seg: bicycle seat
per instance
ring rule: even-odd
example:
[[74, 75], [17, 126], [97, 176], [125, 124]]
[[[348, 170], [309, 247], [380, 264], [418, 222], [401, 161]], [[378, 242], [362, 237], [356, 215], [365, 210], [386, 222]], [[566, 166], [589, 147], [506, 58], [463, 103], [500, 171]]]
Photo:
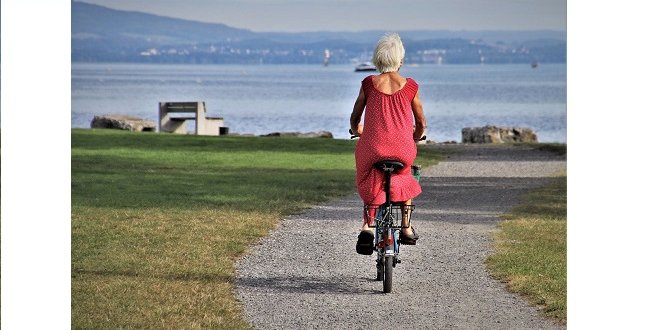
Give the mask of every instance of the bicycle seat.
[[404, 168], [404, 164], [398, 161], [392, 160], [382, 160], [384, 161], [380, 161], [373, 164], [374, 167], [382, 171], [386, 169], [391, 169], [391, 171], [396, 171], [400, 170]]

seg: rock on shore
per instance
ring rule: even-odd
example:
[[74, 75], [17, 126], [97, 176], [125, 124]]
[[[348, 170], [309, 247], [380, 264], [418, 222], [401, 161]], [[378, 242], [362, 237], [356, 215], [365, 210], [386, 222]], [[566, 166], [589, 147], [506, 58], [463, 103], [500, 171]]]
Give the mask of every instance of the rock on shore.
[[297, 132], [274, 132], [264, 135], [260, 136], [267, 137], [291, 137], [314, 138], [333, 138], [333, 134], [328, 131], [321, 131], [317, 132], [309, 132], [305, 133]]
[[530, 128], [506, 127], [501, 127], [488, 125], [483, 127], [467, 127], [462, 129], [462, 143], [505, 143], [528, 142], [538, 142], [536, 133]]
[[124, 115], [96, 115], [91, 122], [91, 128], [101, 128], [116, 129], [134, 131], [156, 131], [156, 123], [153, 121], [145, 120], [141, 118]]

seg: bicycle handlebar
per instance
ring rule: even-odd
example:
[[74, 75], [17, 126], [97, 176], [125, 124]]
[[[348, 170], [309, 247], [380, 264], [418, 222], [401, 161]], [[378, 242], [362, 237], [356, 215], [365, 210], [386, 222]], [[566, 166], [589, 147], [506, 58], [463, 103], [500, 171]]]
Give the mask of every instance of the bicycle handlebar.
[[[353, 133], [352, 129], [349, 129], [349, 134], [351, 135], [350, 139], [359, 138], [360, 136], [353, 134]], [[424, 135], [417, 141], [422, 141], [426, 140], [426, 135]]]

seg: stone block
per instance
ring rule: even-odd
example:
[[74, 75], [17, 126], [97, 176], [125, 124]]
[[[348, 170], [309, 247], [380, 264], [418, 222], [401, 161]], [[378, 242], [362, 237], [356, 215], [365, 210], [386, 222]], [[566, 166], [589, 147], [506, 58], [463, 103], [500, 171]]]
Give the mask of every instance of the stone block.
[[482, 127], [468, 127], [462, 129], [462, 143], [506, 143], [529, 142], [535, 143], [538, 142], [536, 133], [530, 128], [508, 127], [501, 127], [489, 125]]

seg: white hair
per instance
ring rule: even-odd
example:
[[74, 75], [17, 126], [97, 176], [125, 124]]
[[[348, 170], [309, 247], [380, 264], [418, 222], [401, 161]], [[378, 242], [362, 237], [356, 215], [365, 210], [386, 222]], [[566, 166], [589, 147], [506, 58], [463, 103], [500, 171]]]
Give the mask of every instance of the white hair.
[[372, 60], [378, 71], [382, 73], [396, 71], [399, 69], [405, 54], [405, 50], [400, 37], [397, 33], [388, 33], [379, 39], [375, 49]]

